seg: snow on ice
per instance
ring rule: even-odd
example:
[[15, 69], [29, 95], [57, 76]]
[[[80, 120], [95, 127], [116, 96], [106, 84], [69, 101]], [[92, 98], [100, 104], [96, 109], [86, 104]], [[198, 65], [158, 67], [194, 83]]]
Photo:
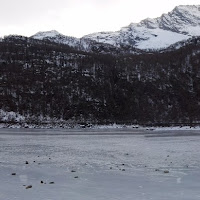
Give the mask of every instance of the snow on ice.
[[162, 137], [162, 131], [155, 131], [156, 136], [152, 137], [154, 132], [142, 129], [118, 129], [74, 130], [60, 130], [0, 129], [0, 175], [1, 179], [0, 184], [0, 199], [13, 200], [19, 200], [26, 199], [33, 200], [37, 199], [48, 200], [63, 200], [67, 199], [74, 200], [103, 200], [107, 199], [112, 200], [130, 200], [134, 199], [143, 200], [148, 200], [152, 199], [157, 200], [186, 200], [190, 199], [197, 200], [200, 196], [199, 186], [200, 178], [200, 147], [199, 145], [200, 139], [199, 135], [191, 136], [193, 131], [189, 130], [182, 131], [186, 134], [179, 137], [172, 137], [178, 131], [167, 131], [169, 137]]

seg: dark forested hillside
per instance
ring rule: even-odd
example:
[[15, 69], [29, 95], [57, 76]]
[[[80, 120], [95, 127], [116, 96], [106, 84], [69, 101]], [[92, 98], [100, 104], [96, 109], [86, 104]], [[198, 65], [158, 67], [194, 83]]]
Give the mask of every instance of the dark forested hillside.
[[66, 45], [57, 44], [46, 41], [41, 41], [23, 37], [12, 36], [6, 38], [0, 42], [0, 109], [17, 112], [25, 116], [48, 116], [52, 118], [62, 119], [66, 120], [70, 119], [103, 123], [110, 122], [115, 122], [126, 123], [131, 122], [135, 123], [176, 122], [191, 122], [200, 121], [200, 48], [199, 39], [195, 38], [186, 45], [180, 49], [161, 52], [152, 52], [135, 55], [127, 54], [111, 54], [89, 53], [78, 51]]

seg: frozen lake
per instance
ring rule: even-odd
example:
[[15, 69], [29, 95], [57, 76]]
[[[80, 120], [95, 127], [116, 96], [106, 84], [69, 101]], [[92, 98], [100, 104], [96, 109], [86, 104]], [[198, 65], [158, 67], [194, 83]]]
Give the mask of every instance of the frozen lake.
[[[185, 131], [166, 131], [151, 131], [139, 129], [99, 129], [63, 130], [0, 129], [0, 200], [36, 200], [38, 199], [45, 200], [134, 200], [195, 200], [200, 199], [200, 131], [189, 130]], [[32, 188], [26, 189], [27, 185], [32, 185]], [[15, 172], [17, 175], [10, 175]], [[53, 181], [55, 184], [48, 184]]]

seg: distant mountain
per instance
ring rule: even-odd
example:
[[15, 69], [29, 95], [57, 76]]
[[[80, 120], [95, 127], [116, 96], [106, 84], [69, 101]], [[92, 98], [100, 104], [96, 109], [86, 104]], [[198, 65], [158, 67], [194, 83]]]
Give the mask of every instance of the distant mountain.
[[148, 18], [143, 20], [139, 23], [131, 23], [129, 26], [121, 28], [121, 30], [114, 32], [102, 32], [90, 34], [80, 38], [66, 36], [54, 30], [45, 32], [39, 32], [32, 36], [33, 39], [48, 40], [58, 43], [66, 44], [77, 49], [81, 50], [90, 51], [94, 48], [96, 44], [102, 44], [112, 46], [116, 48], [122, 48], [127, 49], [132, 53], [139, 52], [134, 49], [147, 50], [158, 50], [167, 48], [172, 45], [178, 42], [186, 40], [194, 36], [200, 36], [200, 5], [189, 5], [187, 6], [179, 6], [175, 7], [172, 11], [167, 14], [164, 14], [160, 17], [153, 19]]
[[[32, 36], [31, 37], [31, 38], [41, 40], [46, 40], [57, 43], [62, 44], [64, 44], [74, 48], [77, 50], [79, 50], [89, 52], [94, 51], [99, 46], [98, 42], [88, 39], [84, 39], [67, 36], [64, 35], [55, 30], [50, 31], [40, 32], [39, 32]], [[104, 44], [103, 43], [104, 47], [110, 46], [112, 45], [106, 44]]]
[[193, 6], [190, 5], [186, 6], [179, 6], [175, 7], [172, 11], [167, 14], [163, 14], [160, 18], [151, 19], [147, 18], [148, 19], [143, 20], [139, 23], [132, 23], [128, 26], [123, 28], [119, 31], [115, 32], [103, 32], [90, 34], [82, 38], [87, 39], [98, 41], [98, 42], [111, 44], [119, 47], [123, 45], [129, 45], [141, 49], [161, 49], [166, 48], [175, 43], [181, 41], [186, 40], [194, 36], [200, 36], [200, 6]]
[[140, 50], [136, 48], [128, 46], [128, 45], [118, 47], [114, 45], [108, 43], [104, 43], [87, 38], [78, 38], [67, 36], [64, 35], [55, 30], [50, 31], [40, 32], [39, 32], [32, 36], [30, 37], [33, 39], [48, 41], [60, 44], [64, 44], [74, 48], [74, 49], [82, 51], [98, 53], [112, 53], [116, 54], [129, 53], [136, 53], [140, 52]]
[[41, 40], [48, 40], [57, 43], [65, 44], [78, 49], [81, 50], [87, 50], [91, 49], [88, 47], [91, 45], [92, 41], [90, 41], [87, 39], [79, 39], [74, 37], [66, 36], [62, 34], [55, 30], [50, 31], [40, 32], [39, 32], [32, 36], [31, 38]]
[[32, 36], [32, 38], [42, 40], [49, 39], [54, 42], [59, 43], [66, 44], [73, 47], [75, 46], [79, 46], [80, 44], [80, 39], [74, 38], [76, 37], [72, 37], [66, 36], [62, 34], [55, 30], [51, 30], [53, 31], [39, 32]]
[[35, 39], [45, 40], [49, 40], [58, 43], [66, 44], [70, 46], [80, 50], [91, 51], [96, 44], [102, 44], [111, 46], [119, 48], [129, 49], [130, 52], [134, 53], [135, 49], [146, 50], [156, 50], [168, 48], [169, 46], [181, 41], [186, 40], [194, 36], [200, 36], [200, 5], [187, 5], [185, 6], [178, 6], [174, 8], [170, 13], [164, 14], [160, 17], [153, 19], [148, 18], [143, 20], [139, 23], [131, 23], [129, 26], [121, 28], [121, 30], [114, 32], [102, 32], [90, 34], [80, 38], [66, 36], [54, 30], [53, 31], [39, 32], [31, 37]]

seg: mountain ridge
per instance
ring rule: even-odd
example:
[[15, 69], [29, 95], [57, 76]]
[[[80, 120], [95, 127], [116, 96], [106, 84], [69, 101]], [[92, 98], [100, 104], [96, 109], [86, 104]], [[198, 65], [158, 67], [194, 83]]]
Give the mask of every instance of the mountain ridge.
[[166, 14], [160, 15], [162, 16], [157, 18], [151, 19], [149, 18], [145, 19], [138, 23], [131, 23], [129, 26], [121, 28], [121, 30], [114, 32], [103, 32], [90, 34], [82, 38], [86, 38], [102, 42], [103, 43], [111, 43], [116, 46], [120, 46], [122, 44], [128, 44], [137, 48], [142, 49], [161, 49], [166, 48], [175, 43], [178, 42], [189, 39], [193, 36], [200, 36], [200, 6], [193, 6], [187, 5], [189, 6], [179, 6], [175, 7], [172, 11]]
[[168, 14], [163, 14], [159, 17], [151, 19], [152, 18], [147, 18], [143, 20], [138, 23], [130, 23], [130, 25], [123, 27], [118, 31], [112, 32], [99, 32], [86, 35], [80, 38], [66, 36], [54, 30], [50, 31], [43, 32], [39, 32], [32, 36], [32, 38], [41, 40], [46, 39], [59, 43], [66, 44], [73, 47], [83, 50], [90, 51], [92, 46], [96, 43], [100, 43], [106, 45], [111, 45], [120, 48], [126, 46], [143, 50], [156, 50], [165, 49], [174, 44], [178, 42], [186, 40], [194, 36], [200, 36], [200, 5], [181, 5], [175, 7], [172, 11], [167, 13]]

